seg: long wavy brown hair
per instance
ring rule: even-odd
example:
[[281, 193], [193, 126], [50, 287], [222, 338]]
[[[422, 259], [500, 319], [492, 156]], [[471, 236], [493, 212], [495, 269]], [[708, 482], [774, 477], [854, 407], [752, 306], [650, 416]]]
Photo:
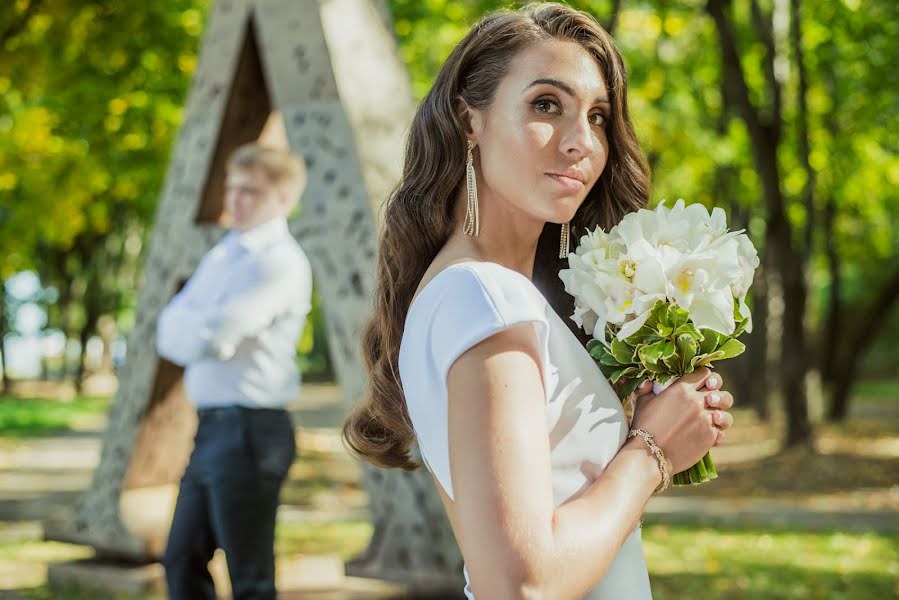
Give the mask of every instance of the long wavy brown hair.
[[[398, 357], [407, 312], [422, 277], [458, 222], [454, 218], [454, 203], [464, 183], [467, 132], [453, 105], [460, 97], [474, 108], [488, 108], [514, 57], [530, 44], [551, 39], [576, 42], [593, 55], [599, 66], [609, 92], [611, 118], [607, 127], [609, 154], [604, 171], [570, 222], [575, 241], [587, 228], [610, 227], [617, 223], [624, 215], [646, 205], [649, 197], [649, 170], [635, 134], [628, 111], [626, 69], [612, 38], [591, 16], [558, 3], [540, 3], [519, 10], [494, 12], [481, 19], [452, 51], [417, 110], [409, 131], [401, 180], [387, 200], [379, 248], [374, 310], [362, 333], [362, 351], [370, 379], [366, 396], [355, 408], [343, 426], [344, 441], [353, 452], [378, 466], [414, 470], [421, 465], [409, 455], [414, 435], [399, 376]], [[532, 281], [581, 340], [587, 340], [567, 317], [573, 312], [573, 299], [566, 293], [557, 273], [567, 262], [558, 258], [561, 226], [547, 222], [539, 239]]]

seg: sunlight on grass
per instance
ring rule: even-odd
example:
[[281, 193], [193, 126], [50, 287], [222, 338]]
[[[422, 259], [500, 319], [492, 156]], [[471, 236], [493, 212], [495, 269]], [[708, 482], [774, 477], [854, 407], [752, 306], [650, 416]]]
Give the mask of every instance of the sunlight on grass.
[[311, 524], [303, 523], [279, 523], [276, 534], [276, 551], [279, 556], [288, 558], [300, 555], [339, 555], [345, 562], [360, 553], [366, 547], [373, 530], [371, 523], [364, 521], [342, 521], [336, 522]]
[[94, 554], [93, 549], [83, 546], [54, 542], [46, 542], [35, 540], [27, 540], [0, 544], [0, 590], [31, 588], [45, 583], [47, 576], [47, 564], [50, 563], [89, 558]]
[[111, 402], [111, 397], [80, 396], [72, 401], [65, 401], [48, 399], [11, 397], [0, 395], [0, 435], [19, 438], [42, 435], [69, 428], [73, 422], [81, 418], [98, 416], [105, 413]]
[[730, 530], [652, 525], [644, 529], [643, 540], [656, 600], [691, 598], [731, 600], [765, 598], [839, 600], [878, 600], [899, 595], [899, 538], [874, 534], [780, 532], [752, 530]]
[[895, 401], [899, 402], [899, 378], [861, 381], [855, 387], [854, 394], [867, 400]]

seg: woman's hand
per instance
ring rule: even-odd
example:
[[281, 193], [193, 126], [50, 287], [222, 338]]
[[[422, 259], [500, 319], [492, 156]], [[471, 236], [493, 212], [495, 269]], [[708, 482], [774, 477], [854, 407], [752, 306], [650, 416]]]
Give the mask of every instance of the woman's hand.
[[651, 382], [645, 382], [636, 389], [637, 405], [633, 428], [643, 428], [652, 434], [672, 465], [673, 473], [681, 472], [697, 463], [711, 447], [724, 441], [725, 431], [733, 426], [733, 417], [726, 411], [733, 406], [732, 394], [721, 389], [723, 382], [721, 376], [706, 368], [701, 368], [693, 373], [685, 375], [657, 396], [651, 392]]

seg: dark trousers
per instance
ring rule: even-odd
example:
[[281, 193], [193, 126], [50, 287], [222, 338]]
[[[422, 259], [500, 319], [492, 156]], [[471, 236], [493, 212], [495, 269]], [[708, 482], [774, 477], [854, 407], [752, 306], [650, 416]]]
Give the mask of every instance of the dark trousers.
[[274, 531], [279, 492], [295, 454], [294, 430], [287, 412], [280, 409], [253, 409], [237, 407], [226, 407], [201, 411], [194, 449], [182, 479], [168, 542], [163, 558], [170, 599], [175, 600], [215, 600], [216, 596], [212, 579], [207, 566], [216, 548], [222, 548], [226, 556], [234, 600], [275, 600]]

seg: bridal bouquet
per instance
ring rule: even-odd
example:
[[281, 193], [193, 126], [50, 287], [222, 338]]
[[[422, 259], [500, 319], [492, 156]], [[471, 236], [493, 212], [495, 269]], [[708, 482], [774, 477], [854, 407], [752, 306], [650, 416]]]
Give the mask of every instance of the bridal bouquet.
[[[655, 393], [659, 393], [677, 378], [705, 365], [741, 354], [746, 347], [736, 338], [753, 326], [745, 299], [759, 261], [755, 248], [743, 230], [728, 232], [724, 210], [715, 207], [710, 214], [702, 204], [687, 205], [680, 199], [670, 208], [663, 202], [654, 210], [643, 209], [627, 215], [607, 233], [599, 228], [583, 236], [575, 252], [568, 255], [569, 268], [559, 271], [567, 292], [575, 298], [574, 322], [593, 337], [586, 347], [605, 376], [618, 387], [618, 395], [624, 402], [644, 379], [652, 379]], [[673, 477], [673, 485], [699, 484], [718, 477], [709, 453], [698, 464]]]

